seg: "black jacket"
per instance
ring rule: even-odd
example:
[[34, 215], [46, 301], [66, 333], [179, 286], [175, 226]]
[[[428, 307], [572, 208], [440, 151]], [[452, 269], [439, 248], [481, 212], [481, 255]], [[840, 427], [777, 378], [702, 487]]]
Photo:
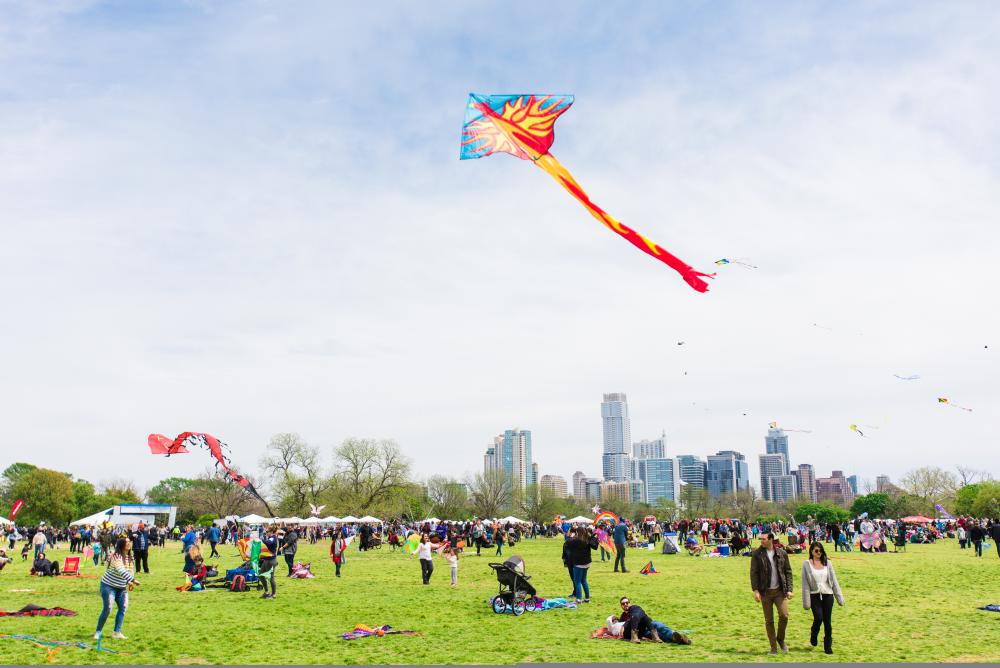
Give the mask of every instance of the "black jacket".
[[[752, 554], [750, 573], [751, 589], [762, 592], [770, 588], [771, 576], [771, 565], [765, 548], [759, 547]], [[774, 548], [774, 560], [778, 573], [779, 588], [786, 593], [791, 593], [793, 589], [793, 581], [792, 572], [787, 554], [782, 548]]]
[[596, 536], [591, 538], [589, 542], [579, 538], [574, 538], [566, 541], [565, 549], [567, 566], [586, 565], [592, 563], [591, 551], [597, 549], [598, 544]]

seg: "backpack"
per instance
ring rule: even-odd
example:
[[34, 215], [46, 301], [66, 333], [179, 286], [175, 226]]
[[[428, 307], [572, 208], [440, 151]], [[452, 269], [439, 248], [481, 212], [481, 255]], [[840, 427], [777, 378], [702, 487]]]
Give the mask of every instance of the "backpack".
[[236, 575], [230, 583], [230, 592], [244, 592], [248, 591], [248, 590], [245, 578], [241, 575]]

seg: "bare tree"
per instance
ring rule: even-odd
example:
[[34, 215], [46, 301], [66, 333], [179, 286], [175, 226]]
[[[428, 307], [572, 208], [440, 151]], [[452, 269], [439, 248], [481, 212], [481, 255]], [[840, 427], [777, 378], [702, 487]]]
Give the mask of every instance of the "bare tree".
[[435, 516], [444, 519], [463, 519], [467, 516], [468, 502], [468, 494], [466, 488], [462, 483], [444, 476], [434, 476], [427, 480], [427, 495], [432, 505], [432, 509]]
[[271, 481], [272, 487], [279, 497], [279, 506], [282, 510], [297, 513], [307, 511], [307, 503], [317, 503], [318, 497], [330, 488], [330, 476], [325, 473], [320, 462], [320, 454], [317, 448], [309, 446], [297, 433], [280, 433], [273, 436], [260, 463], [265, 473]]
[[744, 524], [748, 524], [753, 521], [761, 514], [762, 504], [762, 500], [758, 497], [756, 489], [751, 486], [746, 489], [739, 490], [730, 496], [730, 505], [734, 508], [737, 515]]
[[470, 483], [472, 508], [479, 517], [494, 518], [498, 516], [502, 510], [508, 507], [511, 501], [511, 481], [502, 471], [495, 470], [477, 474]]
[[410, 466], [396, 443], [391, 440], [358, 439], [350, 438], [335, 450], [336, 475], [343, 491], [357, 510], [363, 512], [403, 491], [407, 487]]
[[940, 501], [949, 496], [953, 495], [958, 486], [958, 480], [954, 474], [939, 467], [933, 466], [931, 467], [922, 467], [909, 472], [903, 478], [901, 482], [905, 490], [915, 496], [932, 501]]
[[959, 486], [961, 487], [988, 479], [989, 475], [986, 471], [966, 466], [960, 465], [956, 467], [959, 479]]
[[711, 501], [711, 498], [707, 490], [688, 484], [681, 487], [681, 503], [684, 509], [682, 515], [688, 518], [705, 517]]
[[217, 471], [209, 470], [200, 475], [183, 493], [181, 505], [191, 509], [195, 515], [212, 514], [222, 518], [231, 515], [243, 515], [259, 506], [259, 500], [242, 487], [227, 480], [224, 475]]
[[861, 488], [862, 492], [866, 495], [877, 491], [877, 485], [869, 478], [864, 478], [861, 482]]

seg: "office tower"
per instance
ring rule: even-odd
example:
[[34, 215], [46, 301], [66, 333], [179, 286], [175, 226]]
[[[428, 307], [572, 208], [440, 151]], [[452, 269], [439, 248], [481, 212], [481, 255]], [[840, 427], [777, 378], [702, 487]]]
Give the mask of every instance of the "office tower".
[[735, 451], [720, 451], [708, 457], [707, 466], [707, 485], [710, 495], [714, 498], [748, 488], [749, 482], [748, 465], [743, 454]]
[[540, 479], [540, 488], [544, 490], [548, 490], [552, 492], [554, 496], [565, 499], [568, 495], [568, 487], [567, 482], [563, 477], [554, 475], [543, 475]]
[[592, 478], [588, 478], [585, 482], [585, 498], [589, 501], [597, 501], [601, 500], [602, 494], [602, 482], [600, 479]]
[[637, 460], [637, 478], [645, 484], [645, 502], [654, 505], [658, 503], [662, 498], [677, 503], [680, 499], [680, 473], [677, 460], [669, 458], [652, 458], [648, 459]]
[[797, 480], [798, 495], [804, 499], [811, 501], [816, 501], [817, 496], [815, 472], [812, 464], [800, 464], [794, 472]]
[[619, 481], [626, 480], [630, 473], [629, 450], [631, 446], [631, 428], [626, 395], [622, 393], [609, 393], [603, 395], [603, 401], [601, 405], [601, 411], [603, 427], [603, 449], [602, 462], [604, 480]]
[[494, 445], [488, 448], [484, 456], [484, 472], [499, 470], [503, 472], [516, 488], [524, 488], [529, 485], [536, 483], [537, 473], [537, 466], [532, 461], [532, 452], [531, 431], [516, 429], [507, 430], [501, 435], [494, 438]]
[[498, 436], [493, 439], [493, 445], [487, 448], [484, 458], [484, 473], [488, 473], [497, 470], [503, 470], [502, 460], [503, 440], [503, 436]]
[[785, 463], [784, 469], [781, 474], [785, 475], [789, 474], [790, 463], [788, 445], [788, 437], [781, 428], [769, 428], [765, 438], [766, 454], [783, 454]]
[[769, 486], [768, 495], [768, 500], [778, 504], [793, 499], [797, 496], [797, 484], [796, 475], [788, 475], [780, 475], [769, 477], [767, 481]]
[[829, 478], [816, 478], [817, 496], [817, 501], [822, 502], [829, 501], [833, 503], [846, 506], [853, 501], [853, 495], [849, 485], [841, 470], [834, 470]]
[[707, 467], [706, 462], [693, 455], [678, 455], [677, 459], [679, 467], [681, 481], [688, 485], [691, 485], [699, 489], [705, 489], [707, 478]]
[[632, 444], [632, 455], [634, 459], [662, 459], [666, 457], [666, 440], [664, 431], [660, 438], [649, 440], [643, 439]]
[[787, 468], [786, 454], [779, 452], [775, 453], [759, 455], [760, 481], [760, 486], [761, 494], [764, 500], [771, 501], [776, 500], [771, 497], [771, 485], [770, 480], [775, 477], [784, 476]]
[[851, 489], [853, 496], [858, 496], [858, 475], [852, 475], [847, 477], [847, 482]]
[[577, 471], [572, 475], [573, 489], [573, 495], [576, 500], [587, 499], [586, 492], [586, 484], [587, 476], [581, 471]]
[[876, 492], [885, 492], [889, 490], [892, 486], [889, 475], [878, 475], [876, 479]]

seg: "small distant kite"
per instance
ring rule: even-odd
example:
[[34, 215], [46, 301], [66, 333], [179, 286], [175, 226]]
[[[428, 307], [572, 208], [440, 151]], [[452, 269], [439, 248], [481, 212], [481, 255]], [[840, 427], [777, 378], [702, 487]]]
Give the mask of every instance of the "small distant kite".
[[897, 374], [893, 374], [895, 378], [905, 381], [910, 381], [917, 380], [921, 378], [919, 375], [915, 375], [903, 376]]
[[596, 515], [600, 513], [601, 509], [599, 505], [595, 505], [591, 510]]
[[935, 504], [935, 508], [938, 512], [941, 517], [945, 519], [954, 519], [954, 517], [949, 513], [939, 504]]
[[856, 424], [850, 424], [850, 429], [855, 432], [861, 437], [865, 437], [864, 433], [860, 430]]
[[[788, 432], [801, 433], [812, 433], [812, 430], [788, 428], [781, 427], [782, 431]], [[775, 429], [779, 428], [776, 421], [768, 423], [770, 428]]]
[[325, 505], [317, 506], [309, 503], [310, 507], [312, 516], [318, 517], [322, 511], [325, 507]]
[[722, 258], [715, 261], [716, 265], [720, 266], [733, 264], [742, 266], [746, 268], [753, 269], [757, 269], [757, 266], [736, 258]]
[[197, 447], [208, 451], [216, 462], [216, 467], [222, 469], [227, 480], [234, 483], [243, 488], [262, 503], [270, 515], [274, 515], [266, 501], [247, 478], [236, 471], [231, 465], [229, 457], [225, 454], [224, 449], [228, 451], [229, 447], [210, 434], [194, 432], [183, 432], [171, 441], [167, 436], [156, 434], [150, 434], [147, 442], [152, 454], [169, 456], [175, 454], [182, 454], [190, 452], [186, 446]]
[[24, 505], [23, 499], [17, 499], [13, 505], [11, 510], [9, 520], [13, 521], [18, 513]]
[[951, 402], [949, 399], [942, 397], [937, 398], [938, 403], [947, 405], [954, 408], [969, 412], [972, 412], [972, 409], [961, 406]]
[[706, 274], [698, 271], [652, 241], [619, 222], [595, 204], [572, 176], [549, 151], [554, 141], [554, 125], [557, 119], [570, 108], [574, 101], [573, 95], [530, 94], [490, 95], [471, 93], [468, 99], [462, 133], [460, 159], [478, 159], [502, 152], [530, 161], [547, 173], [584, 206], [590, 214], [608, 228], [628, 241], [637, 248], [671, 267], [695, 290], [704, 293], [709, 287], [704, 278], [712, 278], [715, 274]]
[[681, 341], [677, 342], [678, 347], [679, 346], [685, 345], [685, 341]]

